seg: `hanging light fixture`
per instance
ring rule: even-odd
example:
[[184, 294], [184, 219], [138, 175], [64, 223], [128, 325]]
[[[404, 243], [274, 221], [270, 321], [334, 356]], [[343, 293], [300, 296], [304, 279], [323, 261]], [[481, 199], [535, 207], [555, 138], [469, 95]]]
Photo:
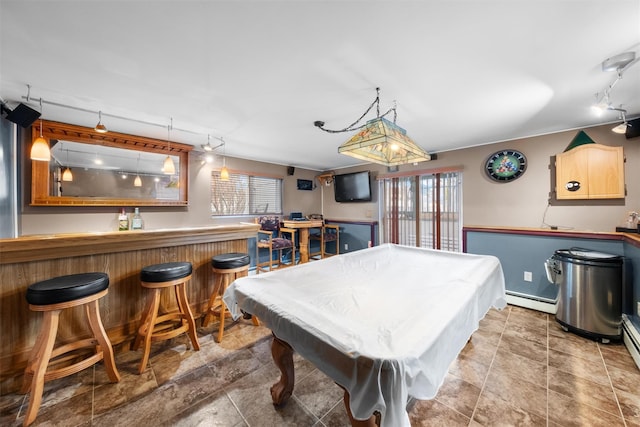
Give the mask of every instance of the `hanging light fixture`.
[[42, 99], [40, 99], [40, 114], [41, 112], [40, 121], [40, 134], [38, 138], [33, 142], [30, 153], [30, 157], [32, 160], [43, 161], [50, 161], [51, 157], [50, 149], [48, 141], [43, 137], [42, 108]]
[[70, 182], [73, 181], [73, 176], [71, 171], [69, 167], [67, 166], [64, 171], [62, 177], [62, 181]]
[[62, 175], [62, 181], [68, 182], [72, 182], [73, 180], [73, 175], [71, 170], [69, 167], [69, 151], [67, 148], [66, 153], [66, 161], [67, 165]]
[[137, 172], [136, 176], [134, 180], [134, 187], [141, 187], [142, 185], [142, 181], [140, 176], [139, 175], [139, 168], [140, 154], [138, 155], [137, 164]]
[[625, 134], [629, 125], [626, 118], [626, 110], [625, 112], [624, 110], [620, 112], [623, 123], [620, 124], [611, 129], [614, 133], [623, 134]]
[[[315, 126], [326, 132], [333, 133], [349, 132], [356, 130], [361, 130], [338, 148], [338, 152], [362, 160], [389, 166], [393, 166], [432, 160], [431, 156], [408, 137], [405, 130], [395, 123], [397, 115], [396, 105], [380, 116], [379, 105], [379, 88], [376, 88], [377, 95], [373, 102], [358, 120], [345, 128], [338, 130], [332, 130], [324, 128], [324, 121], [313, 122]], [[369, 113], [375, 105], [377, 114], [375, 119], [368, 120], [364, 125], [358, 125], [363, 118]], [[385, 118], [392, 111], [394, 115], [393, 123]]]
[[162, 169], [164, 174], [171, 175], [175, 174], [176, 168], [175, 170], [175, 165], [170, 155], [171, 150], [170, 141], [170, 137], [172, 125], [172, 119], [171, 117], [171, 122], [168, 126], [168, 148], [169, 154], [165, 159], [163, 165], [163, 169]]
[[229, 172], [226, 166], [226, 146], [225, 142], [221, 138], [223, 149], [223, 165], [220, 171], [220, 177], [221, 181], [229, 181], [229, 176], [230, 178]]
[[94, 129], [96, 132], [101, 133], [107, 133], [108, 131], [105, 125], [101, 123], [101, 111], [98, 112], [99, 116], [99, 121], [96, 125]]

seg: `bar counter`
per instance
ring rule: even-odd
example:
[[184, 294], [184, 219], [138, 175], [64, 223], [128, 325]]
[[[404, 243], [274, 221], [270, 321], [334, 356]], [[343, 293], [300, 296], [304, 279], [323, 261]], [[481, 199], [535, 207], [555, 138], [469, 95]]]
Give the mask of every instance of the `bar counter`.
[[[116, 351], [126, 351], [140, 321], [146, 300], [145, 290], [140, 286], [139, 273], [144, 266], [164, 262], [187, 261], [193, 264], [193, 276], [188, 286], [188, 298], [195, 317], [201, 317], [213, 288], [213, 275], [210, 264], [211, 256], [231, 252], [249, 253], [247, 239], [256, 236], [259, 224], [241, 223], [221, 226], [115, 232], [97, 232], [27, 236], [0, 240], [0, 329], [2, 333], [2, 345], [0, 349], [0, 396], [18, 389], [29, 352], [34, 343], [40, 326], [41, 314], [30, 311], [25, 298], [27, 287], [32, 283], [63, 275], [95, 271], [106, 272], [110, 277], [109, 293], [99, 301], [102, 320]], [[62, 312], [58, 337], [60, 343], [89, 336], [84, 313], [80, 307]], [[162, 306], [171, 309], [175, 307], [174, 297], [167, 294]]]

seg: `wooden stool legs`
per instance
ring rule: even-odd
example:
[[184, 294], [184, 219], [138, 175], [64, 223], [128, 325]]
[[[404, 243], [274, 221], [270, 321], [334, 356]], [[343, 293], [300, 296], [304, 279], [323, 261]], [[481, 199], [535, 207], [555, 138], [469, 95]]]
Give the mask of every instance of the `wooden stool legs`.
[[[111, 382], [118, 382], [120, 377], [115, 364], [113, 349], [101, 321], [98, 299], [107, 293], [106, 289], [98, 294], [79, 300], [44, 306], [29, 306], [33, 311], [43, 311], [43, 318], [42, 325], [33, 348], [31, 352], [25, 372], [21, 393], [30, 393], [28, 406], [23, 425], [28, 426], [35, 420], [40, 406], [45, 382], [74, 374], [104, 359], [106, 372]], [[64, 345], [54, 350], [60, 315], [63, 309], [84, 304], [86, 314], [93, 337]], [[50, 361], [54, 362], [57, 357], [77, 349], [95, 346], [95, 354], [69, 366], [47, 371]]]
[[[142, 359], [139, 368], [139, 374], [143, 373], [148, 363], [152, 342], [170, 339], [183, 333], [187, 333], [195, 351], [201, 349], [197, 338], [195, 321], [187, 299], [186, 284], [191, 276], [167, 282], [142, 282], [142, 286], [149, 289], [151, 293], [148, 298], [147, 305], [143, 319], [132, 347], [133, 350], [137, 350], [142, 342], [144, 342]], [[158, 315], [162, 289], [166, 288], [173, 286], [179, 310], [162, 315]], [[174, 328], [166, 324], [173, 321], [180, 321], [181, 325]]]
[[[241, 276], [237, 274], [248, 271], [248, 265], [231, 269], [218, 269], [214, 267], [213, 271], [216, 276], [214, 289], [210, 297], [207, 310], [203, 322], [203, 327], [207, 326], [213, 318], [217, 318], [219, 322], [219, 329], [215, 341], [219, 343], [223, 340], [225, 319], [231, 315], [222, 298], [230, 282], [231, 277], [234, 279]], [[256, 316], [252, 316], [253, 325], [259, 326], [260, 324]]]

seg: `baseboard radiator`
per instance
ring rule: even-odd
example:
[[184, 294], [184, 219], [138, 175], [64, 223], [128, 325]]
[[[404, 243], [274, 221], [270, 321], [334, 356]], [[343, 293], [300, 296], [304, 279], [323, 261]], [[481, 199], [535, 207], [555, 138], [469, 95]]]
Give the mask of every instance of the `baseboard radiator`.
[[629, 317], [625, 314], [622, 315], [623, 335], [623, 340], [627, 348], [639, 369], [640, 369], [640, 332], [637, 327]]

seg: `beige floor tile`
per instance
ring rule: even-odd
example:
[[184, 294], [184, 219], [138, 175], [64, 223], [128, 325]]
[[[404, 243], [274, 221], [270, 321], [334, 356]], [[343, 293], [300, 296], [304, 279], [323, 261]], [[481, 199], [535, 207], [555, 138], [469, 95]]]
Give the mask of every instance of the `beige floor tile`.
[[497, 352], [491, 368], [494, 372], [505, 373], [541, 387], [547, 387], [547, 367], [546, 363], [536, 361], [529, 358], [506, 350], [500, 346]]
[[488, 391], [483, 391], [473, 416], [473, 426], [539, 426], [541, 427], [546, 425], [546, 414], [543, 416], [529, 412], [517, 406], [514, 407], [498, 395]]
[[512, 374], [508, 372], [491, 369], [482, 392], [489, 392], [506, 402], [510, 407], [542, 417], [546, 417], [547, 395], [547, 391], [546, 387], [542, 387], [522, 380], [520, 376]]
[[619, 408], [611, 385], [603, 385], [555, 368], [550, 366], [549, 371], [549, 389], [561, 394], [581, 404], [585, 404], [610, 413], [616, 415], [620, 415]]
[[624, 426], [624, 422], [621, 416], [617, 416], [572, 399], [559, 393], [549, 390], [549, 420], [561, 426], [574, 426], [579, 427], [588, 426], [596, 427], [600, 426], [605, 427], [611, 427]]
[[604, 385], [610, 384], [610, 380], [604, 365], [603, 361], [595, 361], [571, 355], [563, 352], [550, 349], [549, 352], [549, 366], [553, 367], [572, 374]]
[[444, 382], [435, 398], [439, 402], [455, 410], [468, 418], [471, 417], [479, 396], [481, 389], [474, 385], [461, 379], [451, 375], [447, 375]]
[[411, 427], [463, 427], [469, 424], [469, 418], [436, 400], [431, 400], [427, 401], [416, 401], [411, 408], [410, 415]]

